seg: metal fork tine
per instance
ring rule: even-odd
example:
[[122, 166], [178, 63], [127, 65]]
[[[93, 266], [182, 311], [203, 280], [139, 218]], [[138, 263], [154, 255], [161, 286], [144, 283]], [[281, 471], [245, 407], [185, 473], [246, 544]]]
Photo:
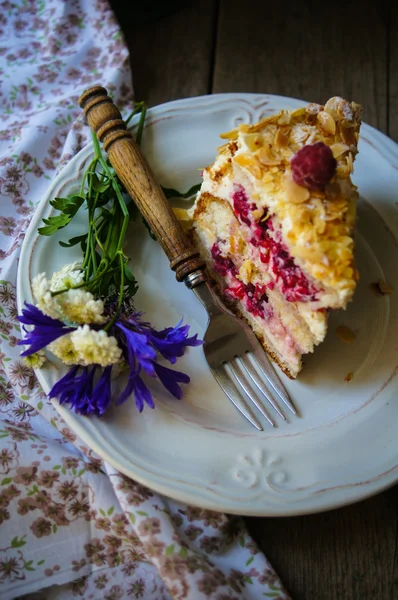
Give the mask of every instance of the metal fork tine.
[[[238, 362], [238, 359], [234, 359], [229, 365], [234, 376], [244, 391], [263, 416], [267, 419], [271, 426], [275, 427], [275, 424], [269, 416], [266, 411], [260, 400], [253, 391], [248, 384], [248, 383], [242, 373], [237, 369], [237, 365], [241, 365], [241, 361]], [[283, 415], [271, 401], [269, 400], [272, 405], [275, 409], [279, 413], [281, 417], [285, 419]], [[268, 396], [263, 392], [267, 399], [268, 401]], [[260, 387], [259, 390], [263, 391]]]
[[254, 427], [260, 431], [263, 431], [263, 428], [248, 405], [241, 396], [222, 366], [218, 368], [212, 368], [213, 375], [218, 383], [230, 400], [239, 411]]
[[254, 383], [267, 400], [284, 421], [287, 419], [276, 403], [272, 395], [269, 390], [265, 388], [264, 382], [259, 376], [255, 369], [248, 359], [245, 360], [245, 355], [240, 357], [240, 360], [242, 365]]
[[253, 357], [258, 366], [287, 407], [288, 407], [293, 414], [297, 415], [297, 411], [292, 402], [289, 395], [283, 385], [272, 366], [267, 356], [259, 342], [253, 346], [252, 351], [248, 352], [249, 355], [253, 355]]

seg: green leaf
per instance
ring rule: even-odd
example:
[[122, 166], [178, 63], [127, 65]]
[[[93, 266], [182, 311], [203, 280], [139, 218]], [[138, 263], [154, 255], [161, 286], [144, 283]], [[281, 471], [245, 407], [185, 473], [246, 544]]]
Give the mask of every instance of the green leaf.
[[186, 548], [184, 547], [182, 547], [179, 552], [179, 556], [182, 558], [186, 558], [187, 554], [188, 553]]
[[145, 517], [149, 516], [147, 515], [149, 514], [143, 511], [136, 511], [137, 514], [141, 516]]
[[59, 470], [61, 469], [61, 465], [56, 465], [51, 468], [54, 470]]
[[241, 547], [244, 547], [245, 545], [245, 540], [244, 536], [241, 536], [239, 539], [239, 543]]
[[100, 181], [97, 175], [93, 174], [91, 177], [92, 186], [94, 190], [95, 191], [101, 193], [102, 193], [108, 189], [111, 185], [111, 184], [110, 180], [104, 181], [105, 180]]
[[167, 546], [165, 550], [165, 555], [168, 556], [174, 553], [175, 546], [176, 545], [172, 544], [168, 546]]
[[65, 476], [67, 472], [66, 468], [63, 467], [61, 470], [61, 471]]
[[45, 563], [45, 559], [43, 559], [37, 562], [37, 566], [39, 566]]
[[244, 581], [247, 583], [252, 584], [253, 582], [251, 577], [247, 576], [245, 578], [244, 576]]
[[52, 527], [52, 530], [54, 534], [57, 532], [58, 528], [56, 524], [54, 523]]
[[84, 468], [82, 468], [77, 474], [78, 477], [80, 477], [85, 473], [86, 469]]
[[105, 517], [106, 515], [105, 511], [104, 510], [100, 508], [99, 511], [101, 515]]
[[73, 195], [66, 198], [62, 198], [56, 197], [54, 200], [50, 201], [51, 206], [62, 213], [60, 215], [52, 216], [47, 219], [42, 219], [45, 226], [38, 229], [38, 233], [41, 235], [50, 236], [60, 229], [68, 225], [71, 220], [75, 215], [85, 200], [85, 199], [77, 195]]
[[51, 418], [50, 422], [52, 426], [56, 428], [57, 430], [58, 428], [56, 422], [54, 418]]
[[4, 478], [1, 482], [1, 485], [6, 485], [12, 482], [12, 477], [6, 477], [8, 478]]
[[7, 437], [9, 436], [9, 432], [3, 432], [5, 433], [0, 433], [0, 439], [3, 438]]
[[30, 571], [35, 571], [35, 568], [34, 568], [30, 566], [25, 566], [27, 565], [24, 566], [25, 570]]
[[37, 406], [38, 410], [41, 410], [43, 407], [43, 402], [41, 401], [39, 401]]
[[27, 395], [22, 395], [20, 396], [22, 400], [27, 401], [25, 400], [29, 400], [29, 396]]
[[87, 238], [87, 234], [82, 234], [84, 235], [77, 236], [70, 239], [69, 239], [67, 243], [62, 241], [59, 241], [59, 245], [66, 248], [75, 246], [76, 245], [86, 240]]
[[23, 538], [26, 538], [26, 534], [19, 539], [18, 536], [15, 536], [11, 541], [11, 547], [15, 548], [19, 548], [25, 545], [26, 544], [26, 540]]
[[254, 560], [254, 556], [251, 556], [246, 562], [246, 564], [245, 562], [246, 566], [249, 566]]
[[72, 473], [75, 477], [77, 473], [77, 472], [75, 468], [72, 468]]
[[114, 506], [112, 506], [108, 509], [107, 514], [109, 516], [111, 516], [113, 514], [114, 510]]
[[134, 514], [132, 513], [130, 513], [129, 516], [129, 518], [132, 524], [134, 525], [136, 522], [136, 518]]
[[186, 198], [186, 199], [191, 197], [199, 191], [201, 187], [201, 183], [193, 185], [187, 192], [179, 192], [179, 191], [172, 188], [166, 188], [162, 186], [161, 187], [167, 199], [182, 198]]

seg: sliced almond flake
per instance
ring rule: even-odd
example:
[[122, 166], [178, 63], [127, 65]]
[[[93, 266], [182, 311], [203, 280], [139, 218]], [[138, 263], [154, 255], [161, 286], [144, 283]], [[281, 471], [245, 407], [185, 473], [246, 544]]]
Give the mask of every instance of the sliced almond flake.
[[327, 112], [326, 111], [322, 111], [317, 114], [317, 119], [320, 124], [320, 125], [324, 131], [328, 134], [333, 135], [336, 133], [336, 125], [335, 121], [331, 115]]
[[344, 325], [341, 325], [336, 328], [336, 333], [339, 339], [343, 342], [348, 344], [353, 343], [356, 337], [352, 330]]
[[350, 147], [345, 144], [341, 143], [336, 143], [331, 146], [331, 148], [334, 158], [336, 158], [336, 159], [346, 152], [350, 150]]
[[238, 135], [238, 129], [234, 129], [234, 130], [220, 134], [220, 138], [224, 139], [233, 140], [237, 139]]
[[354, 373], [353, 372], [349, 372], [345, 377], [344, 380], [348, 383], [353, 379], [354, 375]]

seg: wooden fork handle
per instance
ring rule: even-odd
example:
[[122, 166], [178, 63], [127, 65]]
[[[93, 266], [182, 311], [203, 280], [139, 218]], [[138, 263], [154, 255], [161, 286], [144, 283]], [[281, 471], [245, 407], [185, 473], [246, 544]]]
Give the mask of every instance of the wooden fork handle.
[[160, 187], [155, 180], [150, 168], [127, 128], [118, 109], [108, 95], [106, 89], [100, 86], [96, 86], [84, 91], [79, 100], [79, 105], [84, 111], [88, 124], [103, 144], [105, 150], [116, 173], [156, 236], [170, 262], [170, 266], [176, 273], [177, 280], [182, 281], [190, 274], [200, 269], [204, 269], [204, 262], [197, 251], [191, 244], [181, 227], [172, 209]]

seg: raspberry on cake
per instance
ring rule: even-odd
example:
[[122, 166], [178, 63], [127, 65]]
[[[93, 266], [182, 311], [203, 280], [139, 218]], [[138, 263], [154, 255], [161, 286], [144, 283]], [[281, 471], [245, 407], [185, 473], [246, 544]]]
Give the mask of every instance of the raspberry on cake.
[[356, 285], [357, 273], [354, 263], [354, 243], [352, 237], [355, 224], [357, 190], [350, 178], [356, 153], [362, 107], [335, 96], [323, 106], [315, 104], [291, 112], [284, 110], [253, 125], [242, 125], [221, 137], [228, 140], [219, 150], [215, 163], [204, 170], [202, 186], [190, 215], [193, 237], [223, 298], [231, 308], [248, 322], [268, 353], [290, 377], [295, 378], [302, 367], [302, 355], [310, 352], [325, 338], [329, 309], [344, 308], [351, 299]]

